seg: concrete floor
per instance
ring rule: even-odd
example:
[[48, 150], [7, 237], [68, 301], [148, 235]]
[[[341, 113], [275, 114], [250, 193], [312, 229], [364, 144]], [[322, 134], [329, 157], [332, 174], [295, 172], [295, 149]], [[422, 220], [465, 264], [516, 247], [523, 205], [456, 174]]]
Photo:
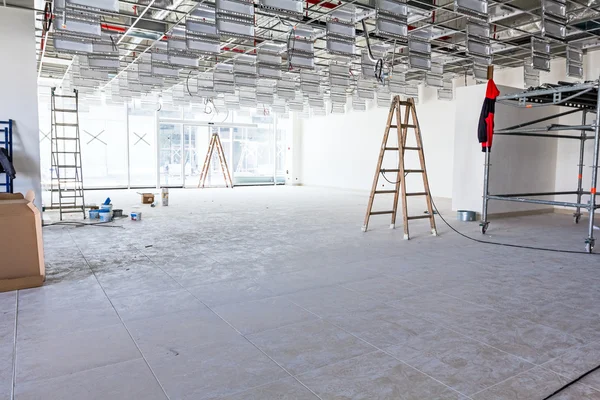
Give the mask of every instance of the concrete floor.
[[[414, 240], [402, 241], [402, 229], [390, 230], [388, 217], [374, 217], [368, 234], [360, 231], [367, 198], [365, 193], [308, 188], [264, 187], [172, 191], [170, 208], [142, 206], [143, 221], [116, 221], [123, 228], [55, 226], [44, 228], [48, 283], [42, 288], [0, 294], [0, 399], [46, 399], [145, 399], [260, 399], [475, 399], [540, 399], [600, 363], [600, 258], [596, 256], [552, 253], [478, 244], [459, 237], [437, 220], [441, 237], [429, 237], [426, 220], [410, 223]], [[553, 214], [493, 221], [488, 233], [493, 240], [583, 251], [584, 226], [575, 226], [569, 216]], [[554, 399], [600, 399], [600, 371], [558, 395]], [[131, 192], [111, 193], [116, 206], [138, 203], [138, 196]], [[461, 230], [481, 239], [476, 223], [454, 223]], [[87, 198], [101, 199], [106, 193], [91, 191]], [[448, 202], [439, 201], [442, 210], [448, 210]]]

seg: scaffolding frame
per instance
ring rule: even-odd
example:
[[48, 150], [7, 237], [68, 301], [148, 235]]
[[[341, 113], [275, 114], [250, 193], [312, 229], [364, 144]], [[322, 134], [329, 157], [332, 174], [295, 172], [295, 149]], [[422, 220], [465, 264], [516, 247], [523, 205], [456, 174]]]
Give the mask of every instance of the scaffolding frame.
[[[600, 98], [599, 81], [578, 84], [548, 85], [544, 87], [498, 97], [496, 102], [522, 108], [529, 108], [547, 106], [557, 106], [573, 108], [571, 110], [494, 131], [494, 136], [517, 136], [576, 140], [580, 141], [579, 170], [577, 185], [577, 190], [557, 192], [506, 194], [489, 194], [490, 160], [490, 150], [486, 151], [484, 167], [483, 207], [480, 225], [481, 234], [485, 234], [489, 226], [488, 215], [488, 204], [490, 200], [526, 203], [567, 207], [575, 209], [574, 222], [579, 224], [582, 209], [588, 210], [589, 215], [588, 236], [585, 241], [585, 249], [589, 254], [593, 251], [596, 240], [594, 236], [594, 218], [596, 210], [600, 207], [596, 202], [596, 189], [598, 177], [598, 168], [600, 148]], [[594, 147], [590, 191], [583, 191], [583, 172], [586, 140], [594, 140]], [[530, 127], [535, 124], [578, 112], [582, 113], [581, 125], [568, 125], [554, 124], [544, 127]], [[537, 199], [532, 197], [547, 196], [560, 196], [563, 195], [578, 195], [575, 203], [571, 202]], [[558, 131], [579, 131], [581, 135], [567, 134], [552, 134]], [[587, 124], [587, 114], [596, 114], [593, 123]], [[590, 195], [590, 201], [586, 204], [582, 203], [582, 195]]]

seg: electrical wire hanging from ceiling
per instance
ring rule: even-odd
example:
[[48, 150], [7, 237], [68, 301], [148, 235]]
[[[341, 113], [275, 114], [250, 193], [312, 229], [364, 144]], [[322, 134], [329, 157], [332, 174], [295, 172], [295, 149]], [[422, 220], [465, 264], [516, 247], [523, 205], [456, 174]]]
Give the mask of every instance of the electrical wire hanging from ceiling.
[[375, 63], [374, 73], [376, 80], [385, 86], [385, 82], [383, 78], [383, 74], [384, 62], [383, 58], [376, 59], [373, 55], [371, 47], [370, 40], [365, 20], [364, 18], [361, 22], [362, 23], [363, 31], [365, 38], [369, 57], [370, 61]]

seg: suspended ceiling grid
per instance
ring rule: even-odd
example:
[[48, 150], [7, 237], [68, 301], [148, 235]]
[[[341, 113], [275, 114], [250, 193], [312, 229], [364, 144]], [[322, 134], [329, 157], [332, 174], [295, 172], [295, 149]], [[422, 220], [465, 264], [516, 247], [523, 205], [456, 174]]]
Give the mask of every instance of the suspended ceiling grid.
[[[308, 0], [304, 4], [302, 18], [296, 18], [275, 14], [255, 4], [255, 34], [253, 39], [221, 35], [219, 56], [200, 56], [197, 68], [181, 68], [177, 77], [165, 79], [164, 86], [155, 90], [163, 91], [179, 84], [189, 85], [188, 78], [202, 72], [212, 71], [217, 63], [231, 63], [244, 54], [254, 54], [262, 44], [272, 42], [286, 45], [291, 27], [300, 24], [310, 25], [317, 32], [326, 30], [326, 20], [336, 11], [354, 6], [370, 17], [365, 20], [372, 46], [385, 46], [386, 52], [384, 57], [387, 73], [395, 71], [408, 71], [407, 80], [417, 82], [424, 80], [425, 72], [407, 67], [407, 44], [375, 34], [375, 0], [335, 1]], [[189, 13], [199, 6], [214, 5], [215, 1], [177, 0], [146, 0], [142, 1], [118, 1], [118, 12], [98, 10], [103, 34], [108, 36], [118, 49], [120, 61], [118, 70], [107, 73], [108, 78], [93, 83], [97, 88], [108, 89], [108, 82], [116, 82], [115, 76], [123, 76], [125, 71], [141, 59], [140, 54], [150, 51], [160, 43], [168, 39], [173, 31], [184, 24]], [[412, 11], [408, 21], [411, 32], [432, 28], [432, 59], [443, 63], [445, 76], [468, 73], [473, 63], [466, 51], [466, 27], [469, 16], [455, 10], [453, 0], [411, 0], [407, 2]], [[523, 60], [531, 55], [530, 39], [532, 35], [538, 36], [541, 28], [541, 4], [539, 0], [511, 0], [500, 2], [489, 1], [489, 19], [493, 32], [490, 40], [493, 51], [493, 64], [499, 67], [523, 66]], [[566, 41], [551, 40], [551, 57], [561, 57], [565, 55], [566, 42], [580, 44], [584, 49], [600, 46], [598, 39], [600, 28], [600, 5], [594, 2], [586, 4], [579, 0], [567, 0]], [[53, 44], [54, 26], [48, 32], [43, 25], [49, 14], [40, 9], [36, 17], [39, 69], [39, 77], [62, 81], [73, 66], [73, 55], [57, 51]], [[321, 35], [314, 43], [315, 68], [324, 78], [322, 83], [327, 84], [326, 77], [331, 60], [338, 58], [328, 53], [326, 46], [326, 35]], [[361, 23], [356, 23], [356, 57], [351, 60], [351, 73], [354, 78], [361, 75], [361, 52], [367, 48]], [[281, 69], [289, 70], [284, 51]]]

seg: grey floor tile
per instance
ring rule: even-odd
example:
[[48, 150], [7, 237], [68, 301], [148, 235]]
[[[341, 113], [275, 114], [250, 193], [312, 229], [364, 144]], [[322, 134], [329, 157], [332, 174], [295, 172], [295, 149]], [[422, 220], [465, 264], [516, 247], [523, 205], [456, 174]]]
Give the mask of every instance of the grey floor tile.
[[169, 354], [159, 358], [150, 360], [150, 364], [170, 399], [193, 400], [214, 399], [251, 389], [288, 376], [281, 368], [248, 342], [244, 340], [239, 342], [216, 346], [209, 346], [187, 349], [178, 354]]
[[583, 341], [563, 331], [544, 325], [503, 313], [498, 312], [461, 300], [441, 294], [430, 294], [426, 296], [413, 296], [390, 304], [395, 307], [430, 320], [457, 331], [465, 335], [527, 360], [535, 364], [541, 364], [559, 355], [571, 347], [581, 345]]
[[171, 354], [177, 354], [196, 347], [211, 346], [231, 342], [238, 340], [243, 340], [239, 334], [225, 322], [216, 315], [207, 309], [194, 310], [127, 322], [126, 324], [136, 342], [146, 357], [155, 358]]
[[429, 377], [386, 354], [379, 351], [334, 364], [301, 375], [297, 378], [324, 400], [337, 399], [369, 400], [373, 399], [388, 400], [411, 400], [434, 399], [438, 400], [463, 399], [461, 395]]
[[341, 313], [328, 319], [329, 321], [377, 347], [382, 348], [401, 344], [421, 335], [426, 335], [433, 331], [436, 331], [439, 327], [435, 324], [386, 305], [379, 305], [368, 310], [345, 313]]
[[[558, 389], [569, 382], [569, 380], [550, 371], [536, 367], [477, 394], [471, 397], [475, 400], [523, 400], [542, 399], [551, 394]], [[566, 400], [596, 400], [600, 399], [600, 392], [581, 384], [574, 384], [562, 392], [554, 396], [553, 399]]]
[[341, 286], [336, 285], [302, 291], [287, 295], [285, 297], [296, 304], [321, 317], [328, 317], [348, 312], [366, 310], [376, 307], [380, 302], [368, 296], [345, 288]]
[[317, 319], [316, 316], [295, 305], [282, 297], [275, 297], [265, 299], [215, 307], [214, 311], [231, 324], [243, 334], [250, 334], [276, 328], [295, 323]]
[[210, 307], [241, 302], [245, 301], [261, 299], [274, 296], [271, 291], [261, 286], [252, 279], [236, 279], [189, 287], [188, 290], [197, 298]]
[[375, 348], [358, 339], [354, 336], [331, 324], [322, 320], [316, 320], [287, 326], [247, 336], [247, 338], [293, 375], [298, 374], [376, 350]]
[[72, 307], [82, 304], [86, 304], [92, 306], [98, 306], [110, 304], [103, 290], [94, 275], [77, 282], [63, 282], [45, 285], [38, 288], [27, 289], [19, 291], [18, 296], [19, 310], [36, 309], [52, 309]]
[[384, 275], [371, 278], [365, 280], [342, 284], [344, 287], [358, 292], [383, 302], [387, 302], [397, 300], [412, 295], [424, 293], [424, 288], [399, 279], [394, 278]]
[[[585, 346], [578, 347], [568, 350], [562, 355], [543, 364], [542, 367], [550, 370], [568, 378], [568, 379], [575, 380], [584, 374], [600, 365], [600, 342], [595, 342]], [[600, 391], [600, 371], [596, 371], [582, 379], [581, 382]]]
[[202, 310], [206, 308], [203, 304], [185, 289], [181, 288], [175, 290], [151, 292], [130, 296], [117, 297], [110, 300], [123, 320], [127, 322], [130, 321], [155, 317], [187, 311]]
[[0, 292], [0, 312], [7, 311], [14, 311], [16, 307], [16, 299], [17, 291], [13, 291], [9, 292]]
[[443, 328], [439, 328], [418, 336], [413, 336], [400, 345], [383, 349], [388, 353], [460, 392], [468, 395], [478, 392], [535, 366], [517, 357], [516, 357]]
[[224, 397], [223, 400], [316, 400], [318, 397], [292, 377], [288, 377], [281, 380], [263, 385], [243, 392], [235, 395]]
[[522, 318], [530, 320], [533, 322], [546, 325], [565, 332], [582, 339], [591, 341], [600, 340], [600, 317], [597, 313], [586, 310], [577, 309], [556, 301], [554, 302], [546, 302], [538, 305], [533, 309], [529, 311], [515, 314]]
[[79, 400], [83, 399], [90, 400], [130, 400], [134, 399], [155, 400], [167, 400], [166, 396], [142, 358], [92, 369], [42, 381], [35, 381], [17, 385], [15, 389], [15, 400]]
[[63, 332], [24, 340], [18, 339], [17, 348], [17, 361], [16, 382], [20, 384], [30, 381], [48, 379], [138, 358], [142, 357], [122, 324], [118, 324], [94, 330], [82, 330], [75, 332]]
[[61, 308], [28, 308], [19, 311], [18, 321], [19, 339], [24, 340], [30, 339], [34, 340], [40, 337], [68, 332], [72, 333], [82, 330], [96, 329], [112, 325], [120, 324], [120, 319], [113, 308], [108, 301], [97, 304], [93, 303], [84, 303]]
[[113, 271], [100, 273], [97, 274], [98, 280], [108, 296], [112, 298], [136, 295], [143, 295], [149, 293], [179, 289], [182, 287], [168, 275], [154, 266], [145, 265], [143, 266], [134, 266], [121, 270], [117, 272]]

